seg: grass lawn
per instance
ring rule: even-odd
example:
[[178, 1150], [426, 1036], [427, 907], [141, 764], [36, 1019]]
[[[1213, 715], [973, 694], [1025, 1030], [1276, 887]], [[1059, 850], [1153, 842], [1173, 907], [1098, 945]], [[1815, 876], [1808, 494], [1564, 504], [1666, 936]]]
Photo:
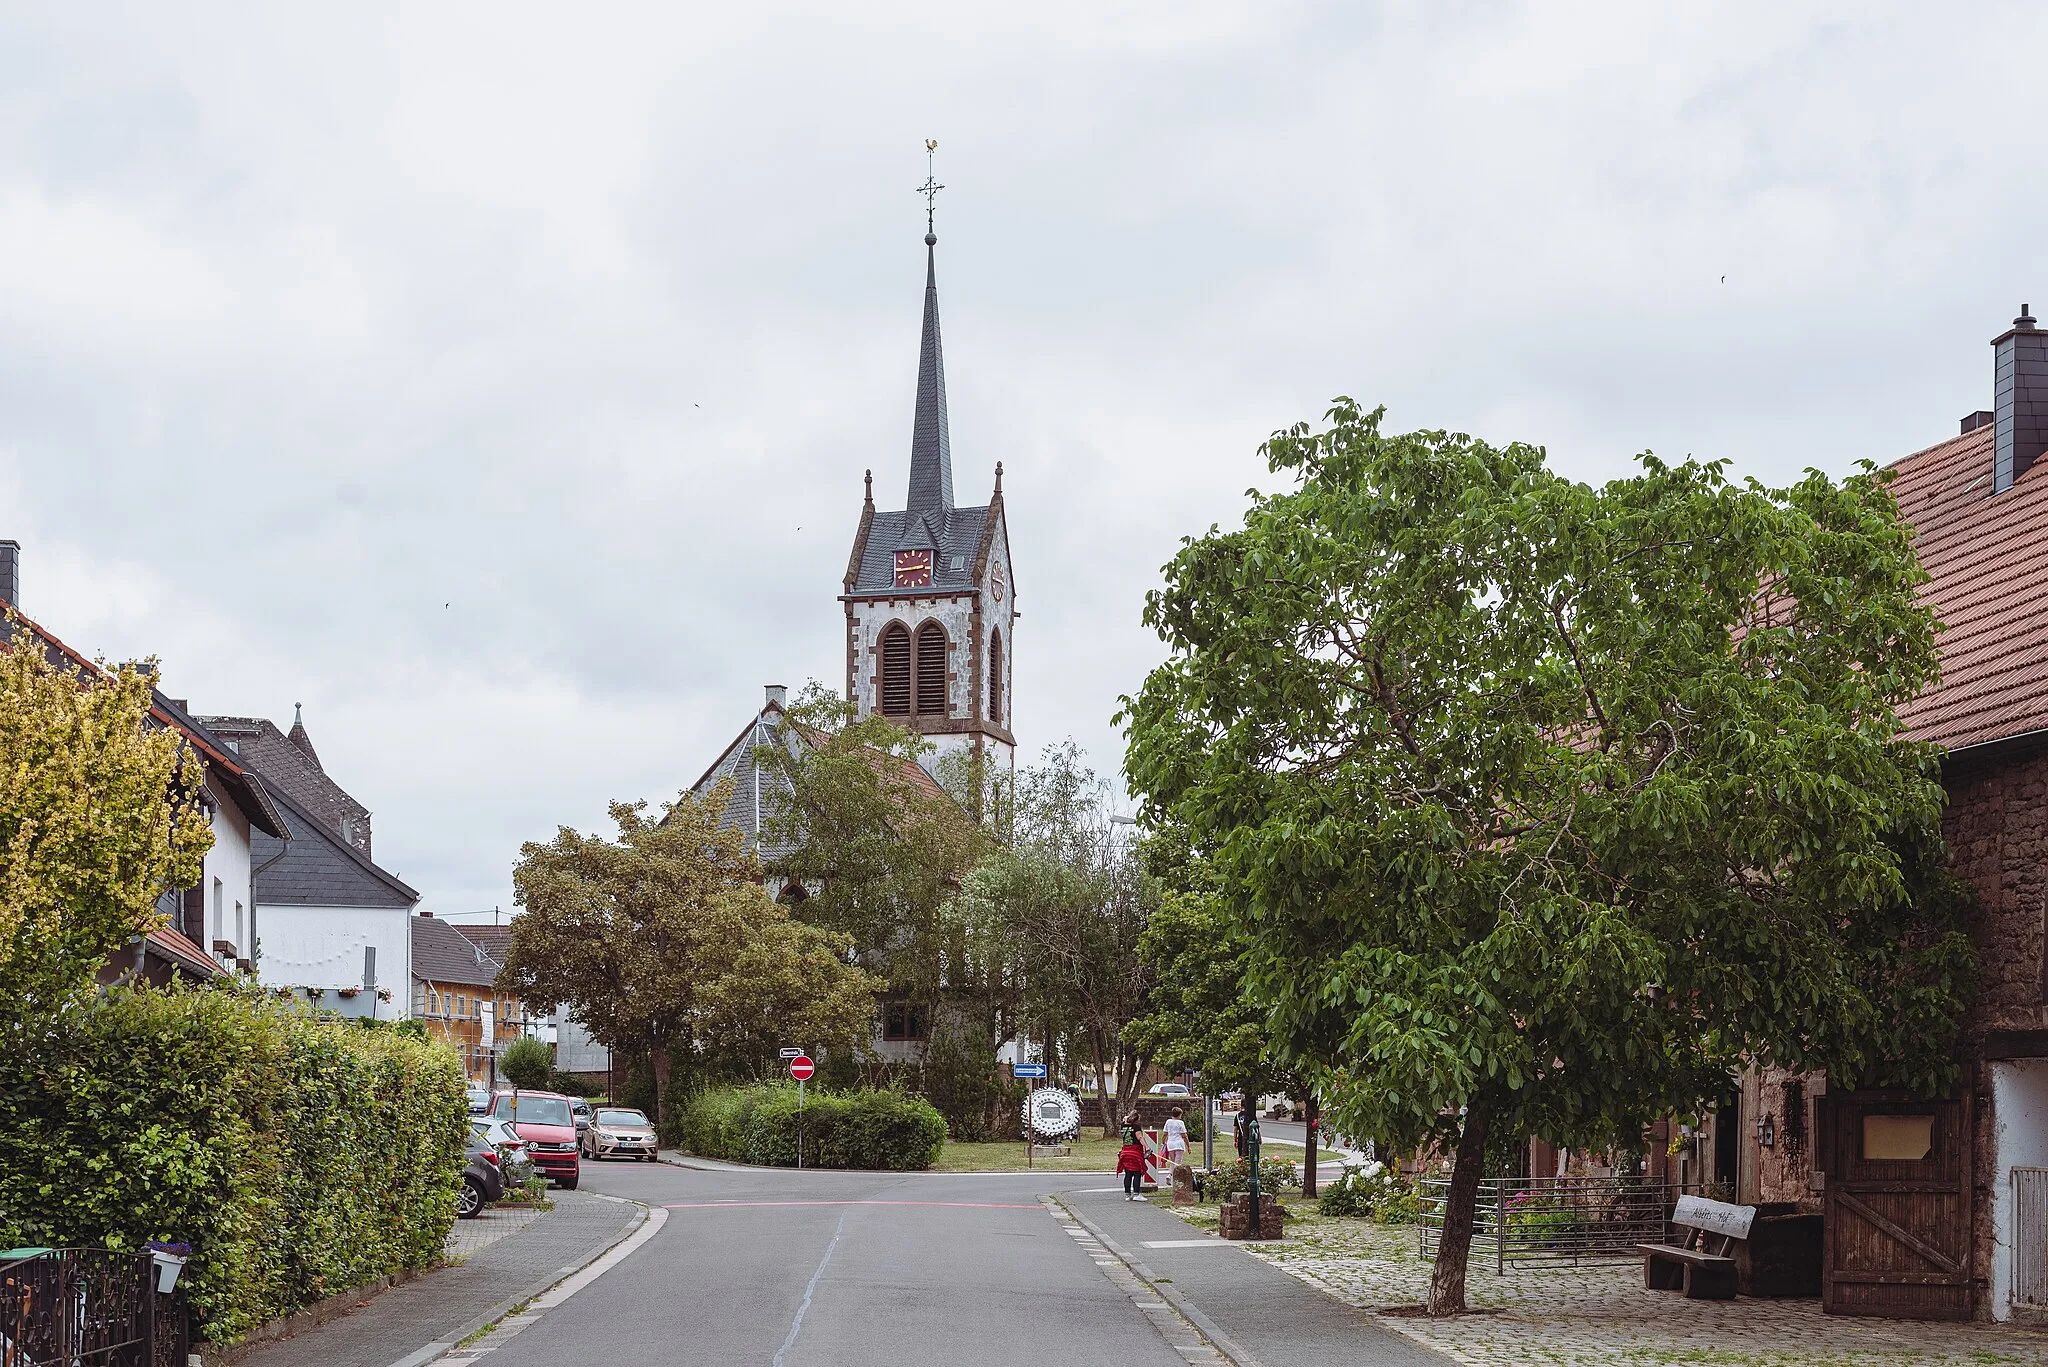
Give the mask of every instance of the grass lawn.
[[[1026, 1146], [1020, 1141], [988, 1143], [946, 1143], [932, 1170], [959, 1172], [1026, 1171]], [[1076, 1142], [1070, 1156], [1048, 1157], [1043, 1149], [1038, 1150], [1035, 1165], [1038, 1169], [1061, 1172], [1113, 1172], [1121, 1146], [1119, 1141], [1088, 1137]]]

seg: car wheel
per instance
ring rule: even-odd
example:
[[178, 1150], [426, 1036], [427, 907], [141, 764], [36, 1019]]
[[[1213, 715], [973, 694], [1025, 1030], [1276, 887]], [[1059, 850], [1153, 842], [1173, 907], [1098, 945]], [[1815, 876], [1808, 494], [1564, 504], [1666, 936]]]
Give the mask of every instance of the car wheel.
[[473, 1178], [465, 1177], [458, 1192], [457, 1217], [464, 1219], [475, 1218], [480, 1215], [486, 1203], [485, 1194], [480, 1184]]

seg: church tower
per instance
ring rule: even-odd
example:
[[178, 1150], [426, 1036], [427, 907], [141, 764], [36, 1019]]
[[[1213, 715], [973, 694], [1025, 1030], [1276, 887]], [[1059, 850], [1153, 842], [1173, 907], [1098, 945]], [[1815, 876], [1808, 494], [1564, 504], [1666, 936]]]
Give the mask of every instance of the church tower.
[[[871, 470], [867, 473], [866, 494], [841, 594], [847, 624], [847, 695], [862, 718], [876, 713], [932, 739], [939, 754], [964, 749], [1004, 769], [1014, 766], [1011, 693], [1016, 598], [1003, 503], [1001, 464], [995, 465], [993, 491], [986, 506], [962, 507], [955, 504], [935, 271], [935, 237], [928, 218], [927, 272], [908, 488], [901, 511], [877, 511]], [[927, 197], [939, 187], [928, 178]]]

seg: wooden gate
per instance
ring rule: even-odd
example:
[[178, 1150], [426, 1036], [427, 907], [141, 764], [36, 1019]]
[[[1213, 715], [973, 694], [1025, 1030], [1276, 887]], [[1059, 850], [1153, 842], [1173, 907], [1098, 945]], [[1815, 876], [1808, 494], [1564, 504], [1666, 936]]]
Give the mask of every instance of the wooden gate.
[[1896, 1093], [1850, 1092], [1829, 1095], [1824, 1101], [1823, 1141], [1827, 1146], [1824, 1204], [1823, 1309], [1829, 1313], [1921, 1319], [1970, 1319], [1973, 1310], [1972, 1239], [1972, 1110], [1968, 1097], [1920, 1102]]

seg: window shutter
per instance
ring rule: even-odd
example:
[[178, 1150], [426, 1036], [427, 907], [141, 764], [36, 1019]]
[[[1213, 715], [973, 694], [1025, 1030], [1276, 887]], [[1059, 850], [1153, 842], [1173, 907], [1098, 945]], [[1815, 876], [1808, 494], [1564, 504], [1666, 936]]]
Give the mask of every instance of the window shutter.
[[898, 622], [885, 629], [881, 642], [882, 668], [881, 697], [881, 712], [891, 716], [907, 716], [911, 709], [911, 644], [908, 630]]
[[944, 715], [947, 711], [947, 667], [948, 645], [944, 630], [935, 623], [927, 623], [917, 634], [917, 712], [922, 715]]
[[1002, 646], [999, 632], [992, 632], [988, 655], [988, 691], [987, 718], [994, 723], [1000, 723], [1002, 719]]

